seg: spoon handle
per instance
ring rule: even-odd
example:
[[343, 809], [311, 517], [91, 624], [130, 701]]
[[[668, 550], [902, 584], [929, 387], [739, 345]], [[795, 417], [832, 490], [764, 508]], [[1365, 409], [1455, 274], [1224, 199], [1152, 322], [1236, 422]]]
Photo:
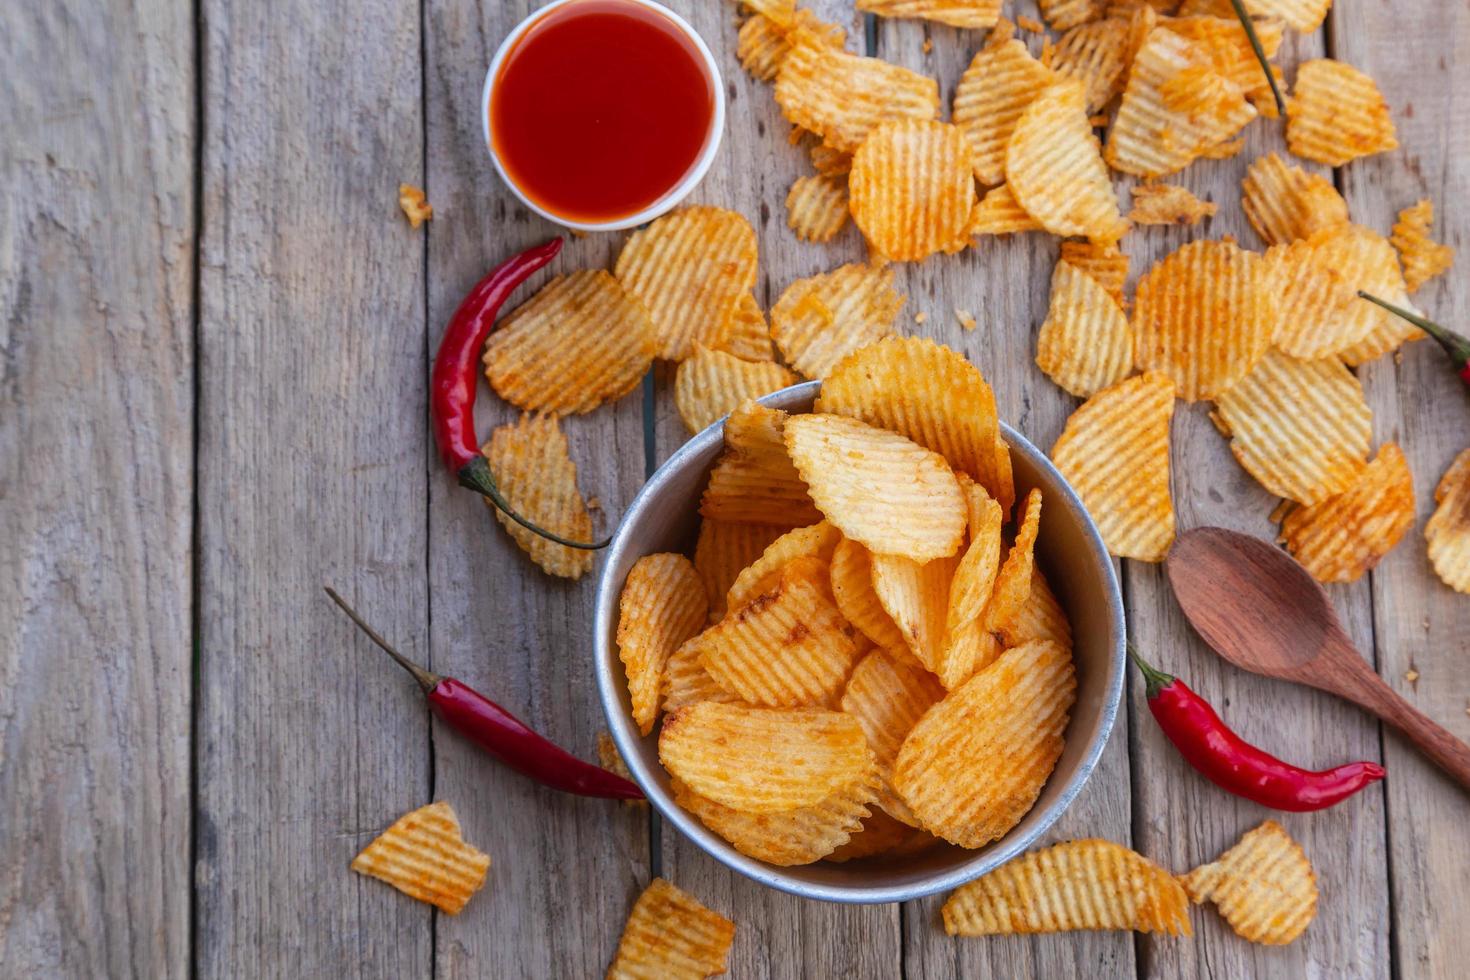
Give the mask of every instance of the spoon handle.
[[1397, 729], [1432, 761], [1443, 769], [1465, 789], [1470, 790], [1470, 746], [1414, 707], [1392, 689], [1354, 652], [1345, 662], [1362, 666], [1349, 672], [1354, 682], [1345, 686], [1340, 692]]

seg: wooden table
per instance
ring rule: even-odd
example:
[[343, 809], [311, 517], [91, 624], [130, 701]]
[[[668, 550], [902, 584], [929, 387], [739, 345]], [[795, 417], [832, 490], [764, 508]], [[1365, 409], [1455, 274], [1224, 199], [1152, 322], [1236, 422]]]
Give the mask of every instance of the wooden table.
[[[500, 769], [430, 722], [417, 692], [321, 595], [331, 581], [407, 651], [473, 683], [584, 756], [603, 727], [589, 667], [591, 580], [568, 584], [541, 576], [435, 461], [426, 421], [428, 357], [461, 293], [492, 263], [554, 230], [517, 205], [492, 173], [482, 144], [479, 95], [486, 63], [528, 0], [284, 0], [276, 3], [14, 0], [0, 9], [0, 195], [0, 546], [0, 976], [592, 977], [606, 969], [632, 898], [658, 872], [738, 921], [734, 977], [1201, 976], [1461, 977], [1470, 966], [1470, 800], [1374, 721], [1326, 696], [1226, 669], [1188, 631], [1156, 565], [1121, 565], [1133, 637], [1222, 708], [1244, 735], [1311, 765], [1381, 758], [1389, 780], [1329, 812], [1283, 818], [1315, 863], [1322, 893], [1318, 919], [1295, 945], [1275, 950], [1241, 942], [1205, 909], [1190, 940], [1111, 933], [952, 941], [936, 925], [941, 896], [901, 906], [847, 907], [798, 901], [736, 877], [635, 809], [559, 797]], [[1431, 577], [1421, 534], [1438, 476], [1470, 439], [1470, 400], [1428, 343], [1362, 368], [1379, 440], [1398, 439], [1413, 465], [1420, 520], [1396, 551], [1360, 584], [1331, 590], [1356, 639], [1392, 686], [1461, 736], [1470, 736], [1470, 603]], [[1397, 209], [1429, 195], [1441, 212], [1439, 233], [1470, 261], [1470, 3], [1339, 0], [1323, 33], [1288, 41], [1284, 64], [1329, 53], [1371, 72], [1394, 108], [1403, 149], [1335, 172], [1356, 220], [1386, 232]], [[1056, 241], [1027, 234], [901, 270], [906, 327], [966, 351], [994, 382], [1005, 418], [1047, 447], [1076, 403], [1033, 367], [1033, 334], [1045, 312]], [[1162, 740], [1134, 679], [1099, 771], [1051, 836], [1121, 840], [1178, 872], [1214, 855], [1267, 814], [1197, 778]], [[695, 199], [740, 210], [757, 225], [763, 254], [757, 295], [769, 305], [788, 281], [863, 255], [853, 228], [827, 248], [797, 242], [784, 225], [784, 193], [804, 165], [766, 87], [737, 70], [733, 8], [717, 0], [679, 0], [723, 62], [730, 115], [722, 153]], [[458, 918], [444, 917], [346, 869], [352, 854], [395, 816], [432, 799], [449, 799], [494, 862], [488, 886]], [[611, 525], [649, 470], [685, 439], [661, 368], [644, 393], [566, 423], [582, 481]], [[1181, 406], [1174, 429], [1174, 491], [1181, 527], [1219, 523], [1267, 535], [1273, 501], [1236, 465], [1200, 405]], [[1136, 270], [1193, 237], [1230, 235], [1259, 248], [1238, 207], [1240, 175], [1257, 154], [1282, 147], [1279, 125], [1254, 123], [1241, 156], [1193, 165], [1178, 180], [1222, 207], [1205, 228], [1138, 230], [1125, 240]], [[847, 25], [854, 45], [937, 76], [947, 96], [982, 36], [914, 22], [863, 22], [843, 0], [822, 0], [818, 11]], [[1419, 294], [1427, 309], [1462, 325], [1470, 294], [1462, 268]], [[426, 187], [437, 214], [425, 231], [410, 231], [395, 205], [400, 180]], [[559, 268], [611, 264], [623, 235], [573, 240]], [[973, 310], [981, 326], [962, 332], [953, 309]], [[483, 425], [511, 417], [484, 397]]]

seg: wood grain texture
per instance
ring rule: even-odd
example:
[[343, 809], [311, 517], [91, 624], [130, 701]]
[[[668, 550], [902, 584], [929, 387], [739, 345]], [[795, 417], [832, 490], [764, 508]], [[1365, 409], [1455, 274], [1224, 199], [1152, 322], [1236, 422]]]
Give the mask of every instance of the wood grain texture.
[[0, 791], [0, 976], [186, 976], [189, 950], [189, 785], [194, 207], [192, 146], [195, 134], [193, 52], [188, 9], [159, 1], [102, 8], [68, 1], [0, 8], [0, 55], [5, 81], [0, 107], [0, 480]]
[[[1391, 5], [1335, 3], [1329, 24], [1336, 56], [1369, 73], [1377, 81], [1393, 112], [1401, 148], [1393, 153], [1351, 162], [1338, 178], [1355, 219], [1387, 234], [1399, 210], [1426, 196], [1435, 201], [1437, 238], [1458, 248], [1455, 270], [1419, 290], [1414, 299], [1431, 317], [1464, 330], [1470, 297], [1465, 269], [1470, 257], [1470, 216], [1464, 208], [1470, 177], [1464, 163], [1470, 144], [1470, 4], [1416, 1]], [[1374, 413], [1377, 439], [1399, 441], [1414, 476], [1418, 520], [1402, 542], [1371, 575], [1379, 673], [1399, 694], [1462, 739], [1470, 738], [1470, 599], [1440, 584], [1427, 561], [1422, 527], [1433, 509], [1433, 490], [1454, 456], [1470, 444], [1470, 400], [1433, 343], [1423, 342], [1359, 369]], [[1392, 731], [1384, 736], [1394, 952], [1400, 976], [1447, 978], [1461, 976], [1470, 960], [1470, 933], [1452, 924], [1470, 922], [1470, 858], [1463, 843], [1469, 797]]]
[[411, 231], [396, 207], [397, 184], [421, 181], [420, 38], [417, 6], [389, 3], [295, 2], [263, 6], [204, 2], [204, 176], [199, 405], [200, 647], [196, 967], [202, 976], [428, 976], [431, 968], [431, 911], [379, 882], [348, 872], [351, 856], [394, 818], [430, 800], [429, 730], [421, 693], [321, 593], [328, 580], [408, 656], [427, 656], [425, 358], [423, 233]]
[[[439, 977], [600, 977], [612, 958], [629, 908], [649, 878], [647, 809], [560, 795], [498, 766], [477, 749], [439, 726], [435, 733], [435, 796], [457, 804], [468, 835], [494, 859], [485, 890], [457, 917], [439, 917], [435, 958]], [[429, 474], [429, 562], [433, 670], [461, 677], [582, 758], [595, 759], [596, 732], [606, 728], [592, 672], [592, 604], [598, 567], [575, 583], [549, 577], [529, 561], [499, 526], [482, 501], [459, 486], [435, 461]], [[539, 3], [433, 0], [426, 7], [427, 190], [437, 212], [429, 228], [429, 340], [435, 346], [464, 293], [487, 269], [515, 252], [564, 232], [526, 210], [494, 174], [484, 142], [479, 110], [484, 72], [505, 34]], [[602, 501], [597, 534], [610, 529], [643, 481], [642, 392], [636, 391], [594, 413], [562, 420], [583, 493]], [[586, 267], [610, 267], [624, 235], [609, 233], [569, 239], [563, 253], [506, 305], [507, 312], [552, 275]], [[519, 414], [481, 383], [477, 415], [481, 437]]]

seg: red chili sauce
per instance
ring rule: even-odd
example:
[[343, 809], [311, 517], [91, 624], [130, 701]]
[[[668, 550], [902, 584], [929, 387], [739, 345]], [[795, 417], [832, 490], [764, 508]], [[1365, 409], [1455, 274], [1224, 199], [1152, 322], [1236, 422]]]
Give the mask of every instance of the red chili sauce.
[[710, 134], [716, 96], [702, 56], [691, 40], [660, 12], [625, 0], [574, 0], [541, 17], [522, 35], [503, 59], [493, 86], [489, 111], [492, 146], [510, 180], [532, 201], [555, 216], [590, 224], [637, 214], [675, 188], [693, 168]]

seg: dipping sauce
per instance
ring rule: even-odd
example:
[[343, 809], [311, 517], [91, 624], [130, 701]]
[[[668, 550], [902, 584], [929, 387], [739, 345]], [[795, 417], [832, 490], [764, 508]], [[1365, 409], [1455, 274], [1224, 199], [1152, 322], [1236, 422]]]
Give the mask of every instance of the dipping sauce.
[[489, 110], [492, 147], [509, 179], [534, 203], [556, 216], [585, 224], [609, 221], [636, 215], [675, 188], [694, 167], [711, 134], [716, 97], [700, 51], [675, 23], [657, 11], [626, 0], [573, 0], [537, 19], [506, 54], [493, 83]]

